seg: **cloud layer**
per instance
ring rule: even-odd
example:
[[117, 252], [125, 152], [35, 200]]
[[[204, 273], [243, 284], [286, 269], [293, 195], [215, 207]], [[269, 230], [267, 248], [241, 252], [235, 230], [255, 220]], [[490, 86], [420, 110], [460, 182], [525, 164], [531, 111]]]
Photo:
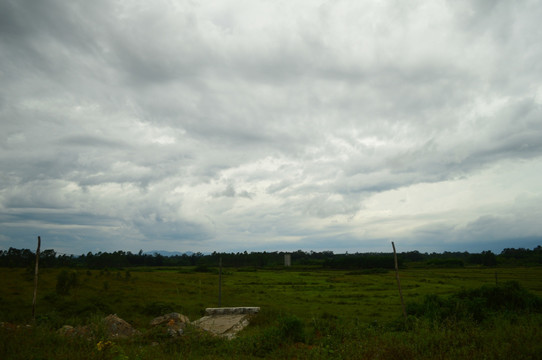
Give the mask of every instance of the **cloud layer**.
[[201, 3], [158, 1], [54, 1], [40, 2], [3, 0], [0, 7], [0, 247], [32, 247], [39, 234], [49, 247], [68, 252], [151, 249], [206, 251], [283, 250], [388, 251], [390, 239], [408, 249], [431, 251], [530, 246], [542, 237], [541, 215], [542, 141], [542, 31], [538, 25], [542, 8], [537, 1], [366, 1], [230, 1]]

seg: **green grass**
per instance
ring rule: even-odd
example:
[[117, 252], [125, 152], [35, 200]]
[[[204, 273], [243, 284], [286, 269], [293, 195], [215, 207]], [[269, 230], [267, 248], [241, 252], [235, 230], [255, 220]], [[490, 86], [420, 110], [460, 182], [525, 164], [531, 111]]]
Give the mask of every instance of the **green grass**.
[[[102, 358], [106, 359], [227, 358], [340, 358], [435, 359], [474, 358], [502, 359], [513, 358], [536, 358], [542, 349], [538, 344], [542, 334], [542, 318], [540, 314], [496, 314], [479, 323], [464, 319], [431, 321], [422, 317], [410, 318], [408, 331], [404, 329], [396, 280], [394, 272], [359, 273], [294, 267], [290, 269], [263, 270], [257, 269], [225, 269], [222, 278], [222, 306], [259, 306], [263, 310], [236, 340], [229, 341], [213, 338], [197, 331], [189, 331], [185, 337], [176, 340], [157, 338], [148, 327], [149, 321], [156, 316], [173, 311], [185, 314], [192, 320], [201, 317], [205, 308], [218, 306], [218, 275], [217, 271], [197, 272], [192, 268], [140, 268], [108, 271], [77, 269], [77, 283], [65, 296], [56, 292], [57, 278], [63, 269], [41, 269], [39, 280], [36, 327], [0, 328], [0, 359], [81, 359]], [[434, 295], [444, 298], [472, 289], [515, 281], [532, 294], [542, 297], [542, 268], [475, 268], [458, 269], [407, 269], [399, 272], [404, 298], [407, 303], [422, 303], [427, 296]], [[0, 321], [16, 324], [31, 324], [33, 274], [29, 270], [0, 268]], [[144, 333], [140, 338], [114, 341], [104, 352], [95, 347], [99, 339], [65, 338], [54, 331], [65, 324], [80, 325], [99, 322], [100, 317], [114, 312]]]

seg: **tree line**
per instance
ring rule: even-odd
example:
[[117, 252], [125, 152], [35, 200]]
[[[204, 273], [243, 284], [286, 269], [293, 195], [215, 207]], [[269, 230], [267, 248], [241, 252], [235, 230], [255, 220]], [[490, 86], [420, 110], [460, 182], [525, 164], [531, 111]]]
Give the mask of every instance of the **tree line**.
[[[137, 253], [126, 251], [88, 253], [77, 256], [73, 255], [58, 254], [52, 249], [40, 251], [40, 267], [77, 267], [95, 269], [111, 268], [177, 266], [195, 266], [203, 270], [207, 267], [217, 267], [221, 258], [224, 267], [251, 267], [256, 268], [279, 267], [284, 265], [284, 254], [290, 254], [292, 265], [297, 266], [307, 266], [335, 269], [390, 269], [394, 267], [393, 253], [354, 253], [336, 254], [332, 251], [308, 252], [300, 250], [293, 252], [252, 252], [222, 253], [214, 252], [210, 254], [196, 253], [187, 253], [179, 255], [165, 256], [158, 253], [148, 254], [141, 250]], [[422, 253], [418, 251], [403, 252], [398, 254], [398, 262], [400, 267], [408, 266], [439, 267], [462, 267], [470, 265], [492, 266], [503, 265], [542, 265], [542, 247], [538, 246], [533, 249], [517, 248], [506, 248], [498, 255], [488, 250], [477, 253], [462, 252]], [[7, 250], [0, 250], [0, 267], [30, 267], [34, 265], [36, 253], [28, 249], [18, 249], [11, 247]]]

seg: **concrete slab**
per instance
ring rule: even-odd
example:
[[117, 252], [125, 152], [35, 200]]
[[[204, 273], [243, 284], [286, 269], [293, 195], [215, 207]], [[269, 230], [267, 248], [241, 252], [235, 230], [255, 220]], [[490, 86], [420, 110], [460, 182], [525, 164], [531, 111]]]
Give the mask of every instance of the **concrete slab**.
[[258, 307], [233, 307], [229, 308], [207, 308], [206, 313], [207, 315], [191, 323], [213, 334], [230, 339], [234, 337], [240, 331], [247, 326], [248, 326], [250, 317], [259, 312], [260, 308]]

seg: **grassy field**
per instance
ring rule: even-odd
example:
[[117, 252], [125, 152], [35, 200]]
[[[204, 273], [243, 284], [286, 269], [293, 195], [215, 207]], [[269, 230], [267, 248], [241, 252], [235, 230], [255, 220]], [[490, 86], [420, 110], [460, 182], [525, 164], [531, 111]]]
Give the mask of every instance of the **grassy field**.
[[[19, 331], [3, 331], [0, 358], [29, 358], [27, 354], [18, 352], [11, 344], [20, 342], [20, 349], [27, 347], [36, 351], [35, 358], [169, 358], [294, 357], [307, 358], [450, 358], [468, 354], [474, 358], [503, 358], [513, 350], [514, 341], [522, 341], [526, 357], [541, 348], [529, 343], [530, 338], [540, 336], [542, 321], [539, 315], [534, 316], [498, 317], [483, 324], [459, 322], [435, 325], [414, 320], [411, 330], [400, 329], [402, 312], [394, 272], [368, 273], [302, 268], [295, 268], [273, 270], [225, 268], [222, 277], [222, 306], [259, 306], [262, 310], [260, 317], [233, 342], [207, 338], [193, 339], [189, 336], [150, 351], [152, 340], [139, 338], [138, 343], [120, 343], [107, 354], [97, 352], [94, 342], [61, 339], [52, 331], [65, 324], [78, 325], [95, 321], [99, 316], [115, 313], [145, 333], [152, 317], [173, 311], [185, 314], [192, 320], [201, 317], [205, 308], [218, 306], [218, 275], [217, 271], [197, 272], [192, 268], [136, 268], [120, 270], [64, 269], [78, 280], [67, 294], [61, 295], [57, 289], [57, 280], [62, 269], [41, 269], [39, 280], [36, 326], [28, 329], [37, 340], [31, 340]], [[447, 297], [462, 290], [515, 280], [531, 293], [542, 296], [542, 267], [522, 268], [407, 269], [399, 271], [405, 302], [421, 302], [428, 293]], [[16, 324], [31, 323], [33, 272], [25, 269], [0, 268], [0, 321]], [[73, 354], [46, 351], [45, 341], [52, 341]], [[519, 337], [510, 338], [508, 331], [514, 331]], [[522, 358], [516, 349], [514, 358]]]

